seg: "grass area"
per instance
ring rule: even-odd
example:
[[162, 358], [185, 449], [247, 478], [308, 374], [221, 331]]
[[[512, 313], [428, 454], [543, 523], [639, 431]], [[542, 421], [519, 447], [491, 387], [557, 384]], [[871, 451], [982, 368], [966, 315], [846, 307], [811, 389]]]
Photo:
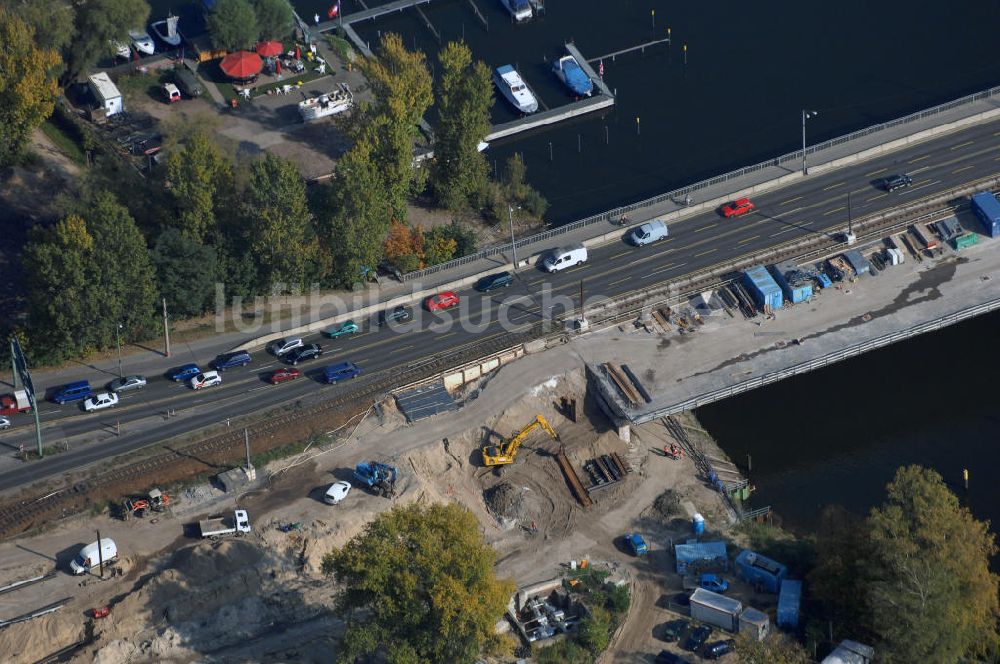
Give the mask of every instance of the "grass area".
[[125, 99], [127, 109], [129, 101], [134, 101], [138, 97], [146, 97], [154, 101], [161, 102], [165, 100], [161, 87], [166, 82], [172, 81], [172, 70], [157, 70], [157, 72], [124, 74], [118, 77], [115, 83]]
[[42, 131], [53, 143], [58, 149], [74, 162], [82, 166], [86, 165], [85, 148], [85, 139], [78, 127], [62, 115], [61, 111], [57, 108], [47, 120], [41, 126]]
[[301, 452], [311, 444], [315, 447], [321, 442], [318, 436], [314, 435], [305, 439], [280, 447], [274, 448], [270, 450], [251, 456], [251, 461], [254, 467], [261, 468], [272, 461], [292, 456]]
[[331, 48], [336, 52], [338, 56], [345, 64], [353, 61], [352, 52], [352, 47], [349, 41], [342, 37], [335, 34], [327, 34], [326, 39]]

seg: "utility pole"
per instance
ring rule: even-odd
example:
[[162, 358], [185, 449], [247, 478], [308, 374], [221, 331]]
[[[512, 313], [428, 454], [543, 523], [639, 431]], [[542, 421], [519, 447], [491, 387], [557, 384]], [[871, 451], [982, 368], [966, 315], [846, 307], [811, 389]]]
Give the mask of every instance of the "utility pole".
[[170, 348], [170, 343], [168, 319], [166, 300], [164, 297], [162, 301], [163, 320], [165, 343], [165, 357], [170, 357], [171, 353]]
[[122, 324], [118, 322], [116, 330], [116, 336], [118, 356], [118, 366], [119, 378], [123, 378], [122, 360], [121, 351], [121, 336]]
[[806, 120], [813, 117], [817, 116], [819, 112], [808, 110], [802, 109], [802, 171], [803, 175], [808, 175], [806, 160]]
[[99, 570], [100, 578], [104, 579], [103, 578], [104, 574], [103, 564], [104, 566], [103, 556], [102, 545], [100, 533], [98, 529], [97, 534], [98, 553], [99, 563]]
[[509, 227], [511, 238], [512, 260], [514, 267], [515, 272], [518, 265], [517, 261], [516, 252], [516, 246], [513, 228], [512, 215], [513, 209], [512, 205], [508, 204], [509, 220]]
[[852, 192], [848, 192], [847, 197], [847, 203], [849, 220], [849, 224], [848, 233], [853, 235], [852, 216], [851, 193]]
[[12, 380], [13, 389], [16, 391], [18, 387], [18, 374], [15, 357], [15, 344], [13, 338], [12, 338], [10, 343], [11, 351]]

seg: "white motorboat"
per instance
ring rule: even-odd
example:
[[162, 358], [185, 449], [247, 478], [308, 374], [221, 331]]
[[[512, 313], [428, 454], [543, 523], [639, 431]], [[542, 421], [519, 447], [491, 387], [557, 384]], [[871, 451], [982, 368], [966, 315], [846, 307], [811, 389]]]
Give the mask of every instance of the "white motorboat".
[[501, 0], [501, 4], [508, 10], [514, 20], [518, 22], [529, 20], [532, 18], [532, 11], [529, 0]]
[[152, 23], [150, 27], [158, 38], [169, 45], [175, 47], [180, 45], [182, 38], [177, 28], [179, 17], [168, 14], [167, 19]]
[[127, 59], [131, 57], [131, 50], [128, 43], [124, 43], [114, 40], [109, 40], [109, 44], [112, 50], [117, 57]]
[[508, 101], [521, 112], [526, 114], [536, 112], [538, 108], [538, 101], [532, 92], [524, 82], [518, 72], [510, 65], [504, 65], [496, 69], [494, 73], [494, 82]]
[[141, 53], [147, 55], [152, 55], [155, 51], [155, 45], [151, 36], [145, 31], [140, 28], [129, 31], [129, 37], [132, 45]]
[[338, 88], [326, 94], [299, 102], [299, 111], [304, 122], [315, 120], [339, 114], [350, 109], [353, 104], [353, 95], [346, 83], [342, 83]]

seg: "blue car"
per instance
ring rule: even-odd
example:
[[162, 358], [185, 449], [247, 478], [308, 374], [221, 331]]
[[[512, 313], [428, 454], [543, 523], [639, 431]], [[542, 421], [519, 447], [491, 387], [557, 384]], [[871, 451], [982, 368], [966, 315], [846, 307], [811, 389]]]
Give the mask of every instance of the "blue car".
[[215, 369], [219, 371], [223, 371], [227, 369], [239, 366], [247, 366], [251, 361], [251, 355], [244, 350], [220, 355], [214, 360], [212, 364]]
[[326, 367], [324, 371], [324, 376], [327, 383], [331, 384], [339, 382], [341, 380], [355, 378], [361, 373], [361, 369], [355, 364], [351, 362], [344, 362]]
[[170, 379], [177, 382], [186, 381], [196, 376], [202, 372], [196, 363], [182, 365], [172, 370], [169, 374]]

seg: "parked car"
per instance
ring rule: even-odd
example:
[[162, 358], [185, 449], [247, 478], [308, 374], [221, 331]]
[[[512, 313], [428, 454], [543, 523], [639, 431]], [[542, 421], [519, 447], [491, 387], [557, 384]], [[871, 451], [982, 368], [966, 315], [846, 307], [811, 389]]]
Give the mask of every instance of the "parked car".
[[341, 336], [354, 334], [359, 331], [359, 326], [351, 319], [340, 324], [332, 326], [322, 331], [324, 335], [330, 338], [337, 338]]
[[689, 624], [689, 621], [682, 619], [678, 619], [667, 622], [663, 626], [662, 635], [660, 639], [667, 642], [676, 642], [680, 640]]
[[7, 417], [0, 416], [0, 430], [3, 430], [11, 428], [12, 424], [11, 420]]
[[133, 390], [140, 389], [146, 386], [147, 382], [146, 377], [139, 375], [132, 375], [112, 380], [107, 386], [108, 391], [119, 393]]
[[509, 272], [505, 271], [483, 277], [477, 281], [474, 287], [478, 292], [488, 292], [510, 286], [513, 282], [513, 275]]
[[435, 295], [426, 298], [425, 303], [427, 310], [432, 312], [447, 309], [458, 305], [461, 302], [459, 296], [452, 291], [444, 291]]
[[712, 632], [712, 627], [708, 625], [702, 624], [692, 629], [688, 634], [681, 647], [685, 650], [692, 652], [698, 651], [706, 642]]
[[190, 97], [197, 97], [201, 95], [203, 91], [202, 86], [193, 72], [189, 70], [186, 65], [176, 68], [174, 74], [175, 82], [182, 92]]
[[297, 348], [303, 347], [304, 343], [301, 338], [296, 337], [294, 338], [290, 338], [280, 339], [271, 343], [268, 347], [269, 349], [275, 356], [280, 357]]
[[345, 379], [354, 378], [361, 374], [361, 368], [357, 365], [351, 362], [343, 362], [326, 367], [324, 371], [324, 377], [327, 383], [333, 384]]
[[252, 359], [250, 353], [243, 351], [222, 354], [216, 357], [212, 364], [213, 368], [220, 372], [230, 368], [246, 366], [250, 363]]
[[384, 326], [394, 322], [400, 323], [408, 321], [412, 319], [412, 312], [409, 307], [402, 305], [398, 305], [389, 310], [383, 311], [380, 315], [380, 325]]
[[625, 539], [629, 549], [633, 555], [638, 556], [645, 555], [648, 551], [648, 547], [641, 535], [637, 533], [628, 534]]
[[52, 396], [52, 401], [61, 405], [73, 401], [77, 401], [87, 399], [93, 395], [92, 389], [88, 381], [77, 381], [58, 387], [54, 392]]
[[119, 396], [114, 392], [104, 392], [91, 397], [87, 399], [83, 402], [83, 409], [87, 412], [92, 412], [115, 406], [119, 403]]
[[197, 390], [206, 387], [215, 386], [221, 384], [221, 377], [217, 371], [209, 371], [207, 372], [201, 373], [191, 378], [189, 383], [192, 389]]
[[323, 348], [318, 344], [308, 344], [290, 352], [285, 356], [285, 360], [292, 365], [296, 365], [300, 362], [317, 358], [323, 355]]
[[324, 501], [328, 504], [335, 505], [342, 501], [348, 494], [351, 488], [351, 484], [346, 481], [338, 481], [331, 485], [326, 492], [324, 496]]
[[270, 384], [277, 384], [299, 378], [302, 374], [298, 369], [285, 367], [277, 369], [271, 372], [269, 379]]
[[197, 364], [191, 363], [175, 368], [168, 374], [171, 380], [178, 382], [187, 381], [201, 373], [201, 371]]
[[705, 573], [701, 575], [700, 586], [705, 589], [716, 593], [723, 594], [729, 589], [729, 582], [724, 578], [712, 573]]
[[737, 217], [749, 213], [755, 209], [755, 205], [747, 198], [741, 198], [729, 203], [728, 203], [722, 207], [722, 215], [726, 218]]
[[718, 659], [735, 650], [735, 641], [732, 639], [727, 639], [714, 642], [707, 645], [703, 653], [703, 657], [707, 659]]
[[162, 90], [167, 103], [173, 103], [181, 100], [181, 92], [175, 84], [171, 83], [166, 83], [162, 85]]
[[882, 178], [879, 182], [879, 187], [890, 193], [898, 189], [907, 187], [912, 185], [913, 181], [909, 175], [905, 174], [895, 174]]

